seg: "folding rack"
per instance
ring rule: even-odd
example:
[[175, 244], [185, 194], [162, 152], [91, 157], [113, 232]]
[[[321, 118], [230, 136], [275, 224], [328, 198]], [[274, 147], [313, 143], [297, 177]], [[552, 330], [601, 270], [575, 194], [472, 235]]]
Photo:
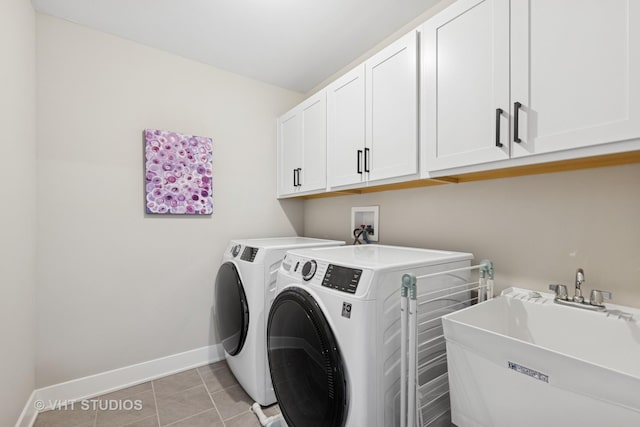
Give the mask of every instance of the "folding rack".
[[[477, 265], [419, 276], [408, 273], [403, 275], [401, 289], [401, 392], [400, 401], [401, 427], [437, 427], [450, 425], [450, 413], [449, 390], [446, 360], [446, 345], [443, 333], [441, 316], [483, 301], [493, 298], [493, 264], [488, 260], [483, 260]], [[442, 287], [443, 283], [454, 284], [448, 287]]]

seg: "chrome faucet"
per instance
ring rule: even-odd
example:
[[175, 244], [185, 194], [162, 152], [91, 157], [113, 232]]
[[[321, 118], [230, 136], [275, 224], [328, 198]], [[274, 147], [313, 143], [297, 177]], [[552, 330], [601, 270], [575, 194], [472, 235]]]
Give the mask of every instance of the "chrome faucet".
[[604, 299], [611, 299], [612, 295], [611, 292], [592, 289], [589, 301], [585, 300], [582, 294], [582, 286], [585, 282], [584, 270], [581, 268], [576, 269], [575, 284], [575, 295], [571, 298], [568, 297], [567, 286], [560, 284], [550, 284], [549, 289], [553, 290], [555, 294], [554, 302], [564, 305], [572, 306], [582, 308], [599, 311], [605, 311], [606, 308], [603, 302]]
[[584, 302], [584, 298], [582, 295], [581, 287], [584, 283], [585, 281], [584, 272], [582, 268], [578, 268], [576, 271], [575, 284], [575, 293], [573, 299], [573, 301], [578, 303], [582, 303]]

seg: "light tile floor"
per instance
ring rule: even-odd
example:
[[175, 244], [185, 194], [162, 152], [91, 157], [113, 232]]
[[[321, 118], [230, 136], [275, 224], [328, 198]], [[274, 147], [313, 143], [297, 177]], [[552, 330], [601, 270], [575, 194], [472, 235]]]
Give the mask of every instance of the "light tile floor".
[[[40, 413], [33, 427], [157, 427], [161, 426], [182, 427], [260, 427], [260, 423], [250, 408], [253, 402], [240, 386], [224, 361], [186, 371], [104, 395], [82, 402], [75, 402], [74, 406]], [[263, 409], [266, 415], [271, 416], [280, 412], [277, 404]], [[118, 403], [125, 407], [117, 408]], [[129, 408], [134, 405], [142, 407]]]

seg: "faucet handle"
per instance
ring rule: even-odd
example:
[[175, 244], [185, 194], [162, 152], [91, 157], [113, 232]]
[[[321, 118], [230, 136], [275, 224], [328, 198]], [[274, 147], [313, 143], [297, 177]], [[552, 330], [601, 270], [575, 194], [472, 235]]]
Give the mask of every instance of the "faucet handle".
[[612, 296], [612, 293], [608, 291], [594, 290], [592, 290], [590, 296], [590, 304], [596, 306], [604, 306], [603, 301], [604, 299], [611, 300]]
[[557, 299], [566, 300], [568, 299], [568, 293], [566, 285], [562, 284], [549, 284], [549, 289], [555, 292], [555, 295]]

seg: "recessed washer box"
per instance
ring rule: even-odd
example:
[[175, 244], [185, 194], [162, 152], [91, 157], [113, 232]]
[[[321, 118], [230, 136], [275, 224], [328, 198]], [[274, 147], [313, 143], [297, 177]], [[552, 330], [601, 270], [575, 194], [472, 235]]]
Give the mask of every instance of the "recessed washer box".
[[351, 232], [362, 225], [370, 225], [373, 227], [374, 233], [368, 235], [368, 239], [371, 241], [379, 241], [379, 206], [368, 206], [366, 207], [352, 207], [351, 214]]

